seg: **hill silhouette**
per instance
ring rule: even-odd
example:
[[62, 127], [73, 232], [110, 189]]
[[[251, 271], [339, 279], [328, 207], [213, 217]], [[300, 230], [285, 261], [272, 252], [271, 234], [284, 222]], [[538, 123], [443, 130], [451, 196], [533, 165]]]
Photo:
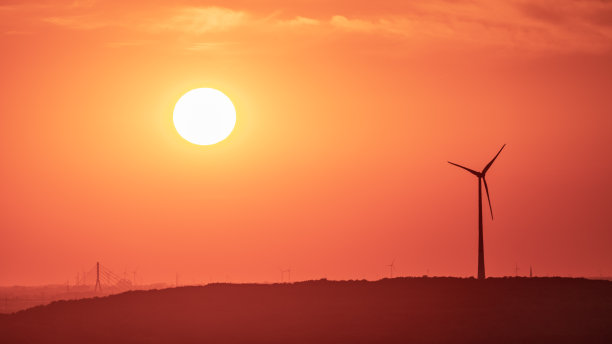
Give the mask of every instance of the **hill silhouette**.
[[303, 343], [554, 343], [612, 343], [612, 282], [570, 278], [491, 278], [483, 280], [452, 278], [396, 278], [377, 281], [311, 281], [288, 284], [215, 284], [199, 287], [186, 287], [145, 291], [134, 291], [108, 297], [56, 302], [0, 317], [0, 342], [7, 343]]

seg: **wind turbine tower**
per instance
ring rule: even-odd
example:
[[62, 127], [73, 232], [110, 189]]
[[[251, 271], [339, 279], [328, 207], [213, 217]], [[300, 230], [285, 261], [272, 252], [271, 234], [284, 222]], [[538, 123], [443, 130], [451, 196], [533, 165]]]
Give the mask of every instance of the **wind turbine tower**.
[[493, 219], [493, 215], [491, 203], [489, 195], [488, 186], [485, 177], [487, 172], [506, 145], [504, 144], [492, 160], [485, 166], [483, 170], [479, 172], [460, 165], [449, 161], [449, 163], [465, 170], [475, 175], [478, 179], [478, 233], [478, 279], [485, 279], [484, 247], [483, 238], [483, 229], [482, 206], [482, 184], [484, 184], [492, 219]]
[[100, 276], [100, 265], [98, 261], [96, 264], [96, 281], [94, 291], [101, 291]]
[[284, 278], [286, 272], [288, 277], [287, 279], [287, 282], [290, 283], [291, 281], [291, 268], [289, 268], [285, 270], [281, 269], [279, 269], [281, 273], [281, 283], [285, 282], [284, 281]]
[[392, 262], [391, 263], [386, 266], [390, 268], [390, 278], [393, 278], [394, 265], [395, 259], [395, 257]]

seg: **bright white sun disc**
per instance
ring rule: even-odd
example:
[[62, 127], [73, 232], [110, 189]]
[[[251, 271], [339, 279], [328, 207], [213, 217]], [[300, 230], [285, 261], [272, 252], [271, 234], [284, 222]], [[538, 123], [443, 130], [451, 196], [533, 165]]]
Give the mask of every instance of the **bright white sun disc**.
[[236, 120], [236, 111], [231, 101], [226, 95], [219, 91], [211, 88], [199, 88], [188, 91], [177, 102], [174, 108], [173, 115], [173, 121], [176, 129], [180, 136], [192, 143], [199, 145], [211, 145], [220, 142], [229, 136], [235, 126]]

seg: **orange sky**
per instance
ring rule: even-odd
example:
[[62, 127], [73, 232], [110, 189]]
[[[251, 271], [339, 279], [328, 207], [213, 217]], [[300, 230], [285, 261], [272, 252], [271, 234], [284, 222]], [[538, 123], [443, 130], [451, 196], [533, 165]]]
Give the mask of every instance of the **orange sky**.
[[[183, 283], [217, 281], [278, 281], [280, 268], [292, 267], [292, 278], [380, 278], [388, 273], [386, 266], [396, 256], [396, 274], [470, 276], [476, 274], [477, 233], [476, 178], [445, 163], [448, 159], [480, 170], [504, 142], [509, 144], [488, 174], [495, 221], [485, 216], [485, 249], [487, 274], [494, 276], [513, 274], [516, 263], [524, 274], [532, 263], [535, 273], [567, 275], [612, 275], [611, 163], [612, 143], [612, 2], [602, 1], [285, 1], [132, 1], [3, 1], [0, 5], [0, 161], [1, 214], [0, 219], [0, 285], [66, 282], [99, 261], [118, 272], [137, 269], [142, 282], [173, 281], [178, 272]], [[172, 124], [172, 106], [184, 92], [197, 87], [215, 87], [229, 96], [237, 108], [237, 126], [228, 139], [214, 146], [195, 146], [179, 137]]]

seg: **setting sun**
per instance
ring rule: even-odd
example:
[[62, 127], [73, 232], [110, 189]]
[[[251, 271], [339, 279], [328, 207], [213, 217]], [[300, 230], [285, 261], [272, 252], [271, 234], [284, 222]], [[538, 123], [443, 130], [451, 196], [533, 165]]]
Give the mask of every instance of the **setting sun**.
[[235, 109], [230, 99], [224, 94], [217, 90], [209, 88], [199, 88], [190, 91], [183, 95], [178, 101], [175, 106], [173, 114], [173, 119], [175, 127], [178, 132], [183, 138], [192, 143], [199, 145], [211, 145], [219, 142], [225, 139], [232, 131], [235, 125], [236, 119], [236, 114]]

